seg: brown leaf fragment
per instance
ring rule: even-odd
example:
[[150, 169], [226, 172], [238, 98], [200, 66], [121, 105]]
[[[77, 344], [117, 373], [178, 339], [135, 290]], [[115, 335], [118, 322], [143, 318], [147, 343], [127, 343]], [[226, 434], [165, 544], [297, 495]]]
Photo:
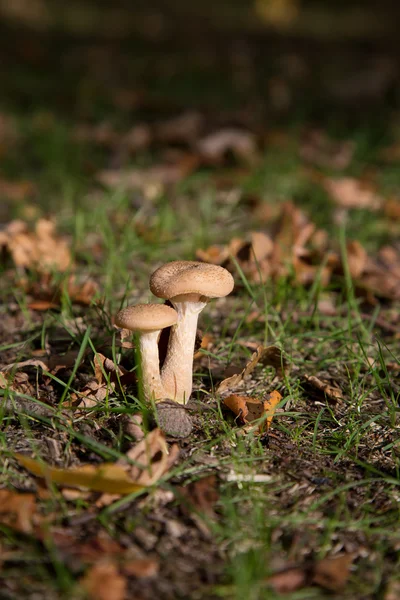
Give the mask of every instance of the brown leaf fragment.
[[195, 481], [184, 487], [179, 488], [180, 493], [182, 494], [191, 509], [205, 514], [206, 515], [211, 518], [215, 517], [215, 513], [214, 508], [219, 498], [219, 494], [217, 488], [217, 479], [215, 475], [210, 475]]
[[86, 592], [90, 600], [124, 600], [126, 596], [127, 584], [126, 578], [121, 574], [115, 563], [108, 559], [99, 562], [91, 567], [80, 581], [81, 585]]
[[352, 209], [360, 208], [367, 209], [374, 211], [378, 210], [384, 205], [384, 200], [369, 183], [350, 177], [343, 177], [334, 179], [326, 178], [323, 181], [323, 185], [337, 205], [343, 208]]
[[355, 279], [360, 277], [363, 273], [367, 263], [367, 254], [365, 250], [360, 243], [356, 240], [347, 243], [346, 248], [348, 266], [351, 277]]
[[319, 561], [315, 565], [312, 580], [313, 583], [327, 590], [334, 592], [339, 592], [344, 589], [350, 573], [350, 569], [354, 559], [354, 554], [345, 554], [335, 557], [328, 557]]
[[334, 383], [332, 384], [315, 376], [304, 375], [302, 384], [305, 391], [313, 396], [317, 399], [327, 399], [329, 403], [335, 404], [343, 400], [343, 395], [341, 390], [339, 386]]
[[37, 512], [36, 500], [34, 494], [26, 494], [5, 490], [0, 490], [0, 522], [5, 525], [25, 534], [31, 534], [34, 528], [34, 524], [38, 517]]
[[293, 567], [274, 574], [267, 578], [267, 583], [279, 594], [287, 594], [303, 588], [308, 585], [307, 580], [308, 580], [307, 573], [302, 567]]
[[235, 157], [247, 161], [252, 161], [256, 158], [257, 146], [254, 134], [248, 131], [236, 128], [225, 128], [210, 134], [200, 139], [197, 143], [196, 147], [203, 159], [212, 164], [219, 164], [223, 162], [228, 152], [232, 153]]
[[91, 408], [95, 406], [100, 402], [104, 401], [108, 394], [113, 393], [117, 385], [124, 385], [134, 382], [136, 378], [135, 374], [129, 372], [121, 366], [116, 364], [110, 359], [98, 352], [94, 358], [94, 365], [95, 379], [87, 382], [83, 389], [79, 392], [71, 394], [71, 399], [74, 404], [81, 408]]
[[[179, 448], [177, 444], [173, 444], [169, 448], [165, 440], [165, 437], [161, 430], [157, 428], [149, 433], [129, 450], [126, 455], [117, 461], [116, 465], [124, 471], [131, 481], [135, 481], [139, 489], [156, 483], [173, 465], [176, 461], [179, 455]], [[95, 504], [98, 506], [107, 506], [116, 500], [118, 492], [104, 493]]]
[[289, 567], [267, 578], [266, 581], [277, 593], [284, 594], [296, 591], [312, 585], [316, 585], [326, 590], [334, 592], [339, 592], [343, 590], [347, 582], [350, 572], [351, 565], [354, 559], [354, 555], [350, 554], [343, 554], [345, 555], [334, 557], [330, 557], [314, 562], [308, 562], [301, 566], [293, 567]]
[[0, 389], [9, 389], [15, 392], [28, 396], [33, 396], [35, 392], [35, 388], [30, 382], [28, 373], [22, 372], [18, 372], [12, 373], [6, 372], [7, 366], [4, 372], [0, 372]]
[[125, 458], [119, 461], [118, 464], [125, 465], [132, 480], [136, 481], [143, 486], [152, 485], [170, 469], [177, 459], [179, 454], [179, 447], [175, 444], [168, 448], [164, 435], [158, 427], [152, 431], [126, 453], [126, 456], [131, 463], [129, 466]]
[[247, 403], [248, 397], [244, 396], [235, 395], [231, 395], [223, 399], [223, 404], [227, 407], [237, 416], [237, 420], [239, 424], [244, 425], [246, 422], [246, 418], [248, 414], [248, 410]]
[[137, 577], [135, 578], [139, 579], [145, 579], [152, 578], [158, 575], [159, 570], [160, 566], [158, 561], [154, 558], [132, 558], [134, 559], [129, 559], [123, 563], [122, 570], [125, 575]]
[[238, 418], [239, 424], [243, 425], [258, 420], [265, 416], [267, 417], [264, 422], [260, 424], [259, 431], [265, 431], [270, 427], [276, 407], [282, 399], [281, 394], [275, 390], [270, 393], [266, 399], [262, 400], [253, 397], [232, 395], [223, 400], [224, 405], [228, 407]]

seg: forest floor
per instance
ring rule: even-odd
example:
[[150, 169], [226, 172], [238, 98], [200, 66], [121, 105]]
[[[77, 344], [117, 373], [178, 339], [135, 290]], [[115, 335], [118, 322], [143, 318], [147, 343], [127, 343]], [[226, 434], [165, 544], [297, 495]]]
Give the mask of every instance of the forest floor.
[[[234, 47], [227, 63], [204, 47], [188, 57], [180, 52], [121, 54], [101, 43], [49, 52], [33, 39], [20, 45], [5, 77], [0, 118], [1, 317], [0, 322], [1, 463], [0, 516], [0, 599], [141, 599], [287, 598], [394, 599], [400, 597], [399, 554], [400, 243], [400, 154], [397, 65], [388, 55], [356, 52], [343, 71], [325, 68], [322, 56], [280, 49], [267, 69], [249, 46]], [[128, 304], [152, 301], [148, 285], [149, 274], [166, 261], [179, 259], [200, 260], [228, 267], [236, 282], [232, 295], [208, 304], [199, 320], [201, 343], [194, 360], [194, 393], [184, 412], [183, 427], [172, 415], [163, 435], [153, 408], [144, 403], [137, 385], [134, 347], [112, 323], [117, 311]]]

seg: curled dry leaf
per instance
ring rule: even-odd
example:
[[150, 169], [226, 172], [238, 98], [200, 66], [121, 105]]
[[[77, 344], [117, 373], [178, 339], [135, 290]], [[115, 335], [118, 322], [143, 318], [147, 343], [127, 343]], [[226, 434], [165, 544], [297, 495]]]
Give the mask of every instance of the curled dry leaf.
[[315, 376], [304, 375], [302, 383], [304, 390], [311, 395], [318, 399], [322, 399], [326, 398], [329, 403], [335, 404], [343, 400], [342, 392], [340, 388], [337, 384], [333, 383], [331, 384], [324, 380], [322, 380]]
[[26, 494], [5, 490], [0, 490], [0, 523], [15, 530], [24, 534], [31, 534], [38, 519], [36, 500], [34, 494]]
[[281, 395], [278, 391], [274, 390], [263, 400], [259, 400], [258, 398], [234, 395], [229, 396], [223, 400], [224, 405], [228, 407], [237, 417], [237, 421], [241, 424], [244, 425], [265, 417], [265, 420], [260, 424], [259, 431], [266, 431], [270, 426], [277, 406], [282, 399]]
[[81, 585], [86, 592], [90, 600], [124, 600], [126, 597], [127, 582], [125, 577], [121, 574], [116, 564], [109, 559], [100, 561], [91, 567], [80, 581]]
[[16, 266], [36, 270], [43, 273], [51, 272], [54, 268], [60, 271], [64, 271], [71, 267], [72, 260], [68, 244], [64, 239], [57, 235], [55, 225], [53, 221], [46, 219], [39, 219], [35, 226], [34, 231], [30, 231], [28, 225], [22, 221], [13, 221], [7, 225], [0, 238], [0, 244], [11, 256]]
[[[132, 481], [135, 481], [142, 487], [153, 485], [160, 478], [170, 469], [177, 459], [179, 455], [179, 448], [177, 444], [174, 444], [169, 448], [166, 442], [165, 437], [161, 430], [157, 428], [149, 433], [126, 453], [126, 457], [120, 458], [115, 465], [122, 468]], [[101, 495], [97, 502], [97, 506], [106, 506], [110, 504], [117, 498], [118, 492], [112, 492]]]
[[179, 452], [179, 447], [174, 443], [169, 449], [164, 435], [158, 427], [152, 431], [142, 440], [130, 449], [126, 455], [130, 462], [129, 467], [125, 458], [117, 463], [127, 465], [127, 470], [132, 480], [136, 481], [143, 486], [148, 486], [153, 484], [169, 470], [178, 458]]
[[22, 466], [36, 476], [44, 479], [49, 483], [55, 483], [67, 487], [82, 487], [90, 490], [118, 494], [128, 494], [142, 490], [144, 486], [135, 481], [130, 477], [125, 468], [118, 464], [106, 463], [99, 465], [85, 465], [81, 467], [66, 469], [51, 467], [45, 463], [17, 453], [15, 457]]
[[289, 367], [288, 361], [284, 356], [282, 351], [279, 347], [275, 346], [264, 347], [260, 345], [252, 355], [251, 359], [240, 373], [223, 380], [219, 385], [217, 389], [217, 394], [226, 394], [241, 386], [254, 370], [258, 363], [259, 363], [265, 366], [271, 366], [276, 369], [277, 375], [281, 376], [286, 372]]

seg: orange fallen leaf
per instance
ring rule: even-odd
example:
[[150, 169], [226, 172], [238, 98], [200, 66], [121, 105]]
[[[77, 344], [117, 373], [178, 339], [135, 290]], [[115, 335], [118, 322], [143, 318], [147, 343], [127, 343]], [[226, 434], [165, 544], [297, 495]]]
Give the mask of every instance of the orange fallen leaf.
[[224, 405], [228, 407], [238, 418], [240, 424], [247, 424], [262, 418], [262, 417], [266, 417], [265, 421], [260, 424], [260, 431], [265, 431], [270, 427], [276, 407], [282, 399], [281, 394], [275, 390], [269, 394], [267, 398], [262, 401], [253, 397], [233, 395], [229, 396], [223, 400]]
[[91, 567], [80, 581], [81, 586], [84, 588], [90, 600], [124, 600], [126, 596], [127, 582], [125, 577], [120, 573], [118, 568], [115, 563], [108, 559], [99, 562]]
[[312, 579], [313, 583], [329, 591], [336, 592], [343, 590], [350, 574], [350, 568], [354, 559], [354, 554], [344, 554], [336, 557], [328, 557], [318, 561], [315, 565]]
[[119, 494], [129, 494], [143, 489], [144, 485], [133, 481], [125, 469], [120, 465], [110, 463], [106, 463], [99, 465], [85, 465], [81, 467], [66, 469], [51, 467], [45, 463], [17, 453], [15, 457], [22, 466], [38, 477], [43, 478], [49, 483], [56, 483], [68, 487], [82, 487], [96, 491]]
[[133, 576], [139, 579], [151, 578], [157, 576], [159, 569], [159, 563], [157, 559], [151, 558], [135, 558], [133, 559], [129, 559], [123, 563], [122, 568], [124, 574]]
[[19, 493], [2, 489], [0, 492], [0, 523], [16, 530], [22, 533], [27, 534], [32, 533], [34, 526], [34, 521], [37, 517], [37, 509], [35, 496], [32, 494], [27, 494]]
[[293, 567], [274, 574], [267, 578], [267, 582], [277, 593], [282, 594], [290, 593], [308, 586], [308, 579], [306, 569], [299, 567]]

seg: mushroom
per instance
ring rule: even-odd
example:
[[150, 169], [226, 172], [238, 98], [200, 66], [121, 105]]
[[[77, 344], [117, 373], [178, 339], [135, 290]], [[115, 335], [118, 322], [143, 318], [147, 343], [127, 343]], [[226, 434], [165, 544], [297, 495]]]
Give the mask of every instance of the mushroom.
[[118, 312], [115, 319], [115, 323], [118, 327], [130, 330], [139, 334], [139, 343], [141, 370], [142, 384], [143, 393], [146, 400], [159, 400], [167, 397], [160, 376], [160, 372], [158, 346], [158, 338], [160, 333], [163, 328], [173, 325], [177, 322], [178, 315], [174, 309], [166, 305], [158, 304], [139, 304], [134, 306], [129, 306]]
[[226, 296], [232, 291], [234, 284], [233, 276], [222, 267], [205, 263], [190, 261], [173, 261], [162, 266], [153, 273], [150, 279], [150, 289], [155, 296], [169, 300], [178, 313], [178, 321], [172, 328], [166, 358], [161, 371], [161, 380], [168, 397], [184, 405], [188, 400], [192, 391], [192, 379], [193, 359], [198, 316], [210, 299]]

